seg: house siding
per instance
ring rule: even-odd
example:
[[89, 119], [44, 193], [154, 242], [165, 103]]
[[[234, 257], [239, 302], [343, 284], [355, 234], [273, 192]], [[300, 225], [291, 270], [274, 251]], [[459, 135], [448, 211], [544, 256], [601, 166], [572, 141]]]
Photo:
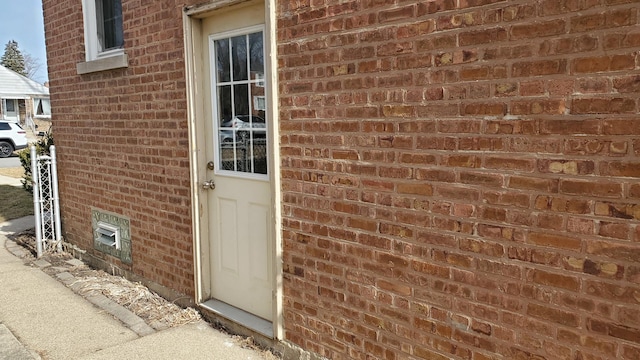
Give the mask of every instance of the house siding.
[[[336, 359], [639, 359], [640, 353], [640, 126], [638, 121], [640, 82], [640, 32], [637, 1], [611, 0], [524, 1], [472, 0], [398, 1], [280, 1], [276, 3], [281, 184], [284, 340], [321, 356]], [[183, 294], [194, 295], [193, 251], [182, 18], [182, 2], [146, 2], [122, 0], [128, 68], [77, 76], [76, 64], [84, 60], [82, 10], [76, 1], [44, 1], [53, 125], [58, 154], [61, 202], [65, 240], [118, 267]], [[131, 219], [132, 265], [126, 264], [92, 249], [91, 209], [95, 208]]]
[[[77, 75], [76, 64], [85, 61], [82, 7], [78, 1], [45, 1], [43, 5], [50, 80], [53, 130], [58, 153], [62, 221], [65, 240], [87, 251], [89, 255], [113, 264], [122, 269], [182, 294], [194, 296], [193, 252], [188, 147], [182, 20], [182, 3], [123, 1], [125, 49], [130, 59], [127, 68], [81, 75]], [[130, 218], [133, 263], [129, 265], [94, 249], [91, 222], [91, 209], [104, 211]]]
[[381, 1], [278, 2], [278, 40], [284, 255], [284, 310], [286, 338], [302, 347], [333, 359], [418, 359], [637, 359], [640, 353], [640, 272], [639, 158], [638, 93], [640, 89], [638, 3], [631, 1]]

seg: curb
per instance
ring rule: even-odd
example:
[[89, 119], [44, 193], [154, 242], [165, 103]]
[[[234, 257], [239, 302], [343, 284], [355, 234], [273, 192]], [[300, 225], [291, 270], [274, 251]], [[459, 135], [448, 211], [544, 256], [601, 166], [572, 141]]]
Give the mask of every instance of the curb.
[[33, 354], [25, 347], [24, 347], [11, 331], [3, 324], [0, 323], [0, 358], [4, 359], [21, 360], [40, 360], [41, 358], [38, 354]]

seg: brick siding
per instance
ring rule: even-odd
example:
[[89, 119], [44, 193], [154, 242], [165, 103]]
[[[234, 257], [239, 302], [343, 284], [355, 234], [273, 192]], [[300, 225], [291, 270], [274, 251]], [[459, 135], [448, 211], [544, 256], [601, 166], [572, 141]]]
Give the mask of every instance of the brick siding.
[[[193, 295], [194, 287], [188, 145], [181, 3], [123, 1], [125, 49], [129, 58], [129, 68], [82, 75], [77, 75], [76, 64], [85, 60], [82, 8], [79, 1], [43, 0], [50, 80], [53, 132], [58, 151], [62, 221], [65, 239], [87, 250], [93, 255], [180, 293]], [[131, 218], [133, 265], [128, 265], [94, 250], [91, 223], [91, 206]]]
[[[335, 359], [591, 359], [640, 359], [640, 125], [638, 121], [640, 82], [638, 2], [621, 0], [450, 0], [418, 1], [365, 0], [361, 1], [277, 1], [280, 153], [282, 186], [285, 338], [306, 350]], [[77, 0], [44, 0], [53, 125], [58, 150], [61, 200], [65, 239], [124, 269], [185, 294], [194, 295], [187, 124], [181, 2], [122, 1], [129, 68], [77, 76], [76, 64], [84, 60], [82, 10]], [[129, 266], [92, 249], [91, 207], [131, 218], [133, 264]]]
[[587, 0], [501, 1], [496, 0], [376, 1], [278, 1], [278, 41], [284, 254], [284, 307], [286, 338], [305, 348], [334, 359], [640, 359], [640, 131], [638, 95], [640, 91], [640, 32], [637, 1]]

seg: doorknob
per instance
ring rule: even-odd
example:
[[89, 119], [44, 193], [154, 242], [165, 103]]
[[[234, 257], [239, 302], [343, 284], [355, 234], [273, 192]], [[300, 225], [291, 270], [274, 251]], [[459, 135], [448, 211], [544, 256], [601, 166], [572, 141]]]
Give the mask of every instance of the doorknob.
[[205, 190], [211, 190], [215, 189], [215, 184], [213, 180], [207, 180], [202, 184], [202, 188]]

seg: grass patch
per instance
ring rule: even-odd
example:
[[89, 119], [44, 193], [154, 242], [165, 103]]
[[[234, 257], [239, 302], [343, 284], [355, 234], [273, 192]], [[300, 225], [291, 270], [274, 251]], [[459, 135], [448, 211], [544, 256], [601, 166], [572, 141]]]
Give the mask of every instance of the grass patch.
[[5, 221], [14, 219], [29, 215], [33, 215], [33, 196], [21, 187], [19, 187], [8, 185], [0, 185], [0, 223]]

